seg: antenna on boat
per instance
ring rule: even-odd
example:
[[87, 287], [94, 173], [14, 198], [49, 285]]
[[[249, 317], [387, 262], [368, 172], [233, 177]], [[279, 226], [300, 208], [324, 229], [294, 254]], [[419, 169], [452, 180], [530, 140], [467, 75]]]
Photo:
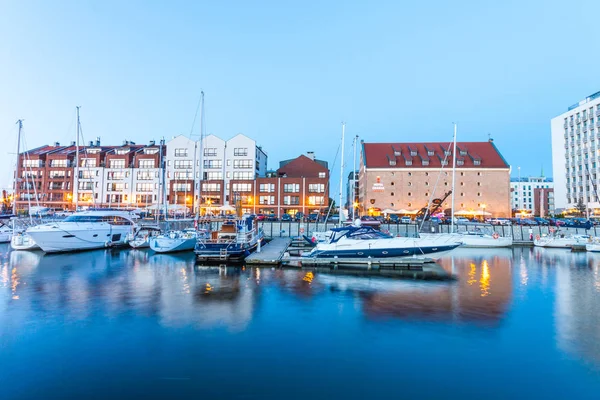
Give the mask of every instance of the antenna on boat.
[[345, 126], [345, 122], [342, 122], [342, 130], [341, 151], [340, 176], [339, 199], [338, 209], [339, 225], [341, 228], [343, 220], [342, 215], [342, 202], [343, 182], [344, 160], [344, 148]]
[[[75, 170], [74, 183], [75, 181], [79, 182], [79, 152], [80, 128], [80, 116], [79, 112], [80, 110], [80, 106], [76, 106], [76, 145]], [[78, 184], [73, 186], [75, 190], [75, 211], [79, 210], [78, 209], [78, 200], [79, 196], [78, 189]]]
[[454, 123], [453, 149], [453, 155], [452, 153], [453, 158], [452, 173], [452, 180], [451, 215], [451, 228], [450, 232], [454, 234], [454, 220], [455, 198], [455, 186], [456, 164], [456, 145], [457, 125], [458, 124]]

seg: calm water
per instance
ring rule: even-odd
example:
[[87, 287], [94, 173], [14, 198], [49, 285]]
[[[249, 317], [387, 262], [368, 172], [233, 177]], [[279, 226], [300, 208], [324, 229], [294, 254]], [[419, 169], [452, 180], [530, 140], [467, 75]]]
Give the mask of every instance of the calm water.
[[298, 270], [244, 269], [194, 266], [193, 255], [156, 255], [143, 251], [97, 251], [77, 254], [45, 256], [37, 253], [9, 253], [5, 245], [0, 247], [0, 399], [95, 398], [396, 398], [482, 398], [491, 399], [524, 398], [600, 399], [600, 256], [556, 250], [533, 249], [456, 251], [455, 255], [439, 262], [459, 277], [456, 282], [426, 282], [316, 274], [312, 280]]

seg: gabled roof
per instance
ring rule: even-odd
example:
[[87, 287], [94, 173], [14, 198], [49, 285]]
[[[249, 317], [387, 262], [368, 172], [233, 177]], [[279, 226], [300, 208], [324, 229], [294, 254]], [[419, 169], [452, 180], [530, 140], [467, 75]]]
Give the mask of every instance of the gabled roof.
[[291, 160], [285, 164], [280, 167], [277, 171], [278, 176], [297, 177], [318, 177], [319, 172], [328, 172], [328, 169], [316, 161], [312, 160], [303, 154], [295, 159]]
[[[432, 142], [430, 143], [363, 143], [363, 157], [366, 168], [441, 168], [443, 160], [447, 160], [446, 168], [452, 168], [452, 143], [446, 142]], [[492, 141], [484, 142], [457, 142], [457, 160], [463, 160], [463, 164], [456, 167], [463, 168], [510, 168]], [[418, 156], [411, 156], [410, 150], [416, 151]], [[460, 150], [468, 152], [466, 156], [460, 155]], [[428, 151], [435, 151], [433, 156], [428, 156]], [[395, 158], [395, 163], [391, 162], [389, 158]], [[401, 156], [393, 156], [399, 152], [401, 152]], [[444, 153], [450, 149], [448, 156]]]

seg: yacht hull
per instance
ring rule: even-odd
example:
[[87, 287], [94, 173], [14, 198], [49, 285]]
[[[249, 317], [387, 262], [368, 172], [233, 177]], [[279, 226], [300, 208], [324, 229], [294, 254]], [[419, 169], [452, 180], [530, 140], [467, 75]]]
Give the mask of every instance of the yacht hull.
[[175, 239], [164, 237], [158, 237], [150, 240], [149, 247], [154, 251], [158, 253], [165, 253], [174, 252], [189, 251], [194, 249], [197, 241], [197, 237], [191, 238], [175, 238]]
[[40, 246], [36, 243], [30, 235], [26, 234], [17, 234], [12, 237], [11, 244], [11, 249], [19, 251], [26, 251], [41, 250]]
[[420, 234], [421, 237], [434, 240], [438, 239], [442, 240], [446, 239], [450, 241], [458, 242], [462, 242], [464, 248], [492, 248], [511, 247], [513, 243], [513, 239], [510, 237], [499, 237], [496, 239], [489, 235], [471, 235], [456, 233], [447, 233], [433, 234]]
[[55, 228], [44, 226], [29, 228], [27, 232], [43, 251], [49, 253], [80, 251], [99, 249], [114, 246], [125, 245], [127, 235], [131, 229], [128, 227], [112, 226], [106, 227], [92, 227], [80, 229], [71, 226], [63, 228]]
[[460, 246], [460, 242], [459, 243], [446, 244], [422, 246], [404, 246], [400, 247], [374, 246], [354, 246], [350, 248], [344, 248], [341, 246], [330, 246], [332, 245], [318, 246], [308, 254], [302, 256], [309, 258], [395, 258], [399, 259], [406, 258], [425, 258], [437, 260], [456, 248]]

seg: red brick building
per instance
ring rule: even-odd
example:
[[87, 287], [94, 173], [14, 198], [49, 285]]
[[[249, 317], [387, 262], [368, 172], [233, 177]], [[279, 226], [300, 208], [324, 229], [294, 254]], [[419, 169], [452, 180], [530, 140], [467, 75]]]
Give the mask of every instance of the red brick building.
[[[274, 214], [279, 218], [284, 214], [295, 215], [298, 211], [306, 214], [325, 211], [329, 206], [329, 172], [326, 162], [314, 159], [314, 154], [309, 153], [290, 160], [282, 161], [278, 170], [263, 178], [257, 178], [253, 181], [243, 180], [230, 182], [230, 193], [240, 198], [244, 212], [256, 214]], [[223, 195], [222, 188], [214, 187], [215, 191], [211, 196]], [[211, 182], [206, 185], [219, 184]]]
[[534, 188], [534, 203], [533, 207], [534, 215], [542, 217], [554, 216], [555, 212], [554, 197], [554, 188]]

